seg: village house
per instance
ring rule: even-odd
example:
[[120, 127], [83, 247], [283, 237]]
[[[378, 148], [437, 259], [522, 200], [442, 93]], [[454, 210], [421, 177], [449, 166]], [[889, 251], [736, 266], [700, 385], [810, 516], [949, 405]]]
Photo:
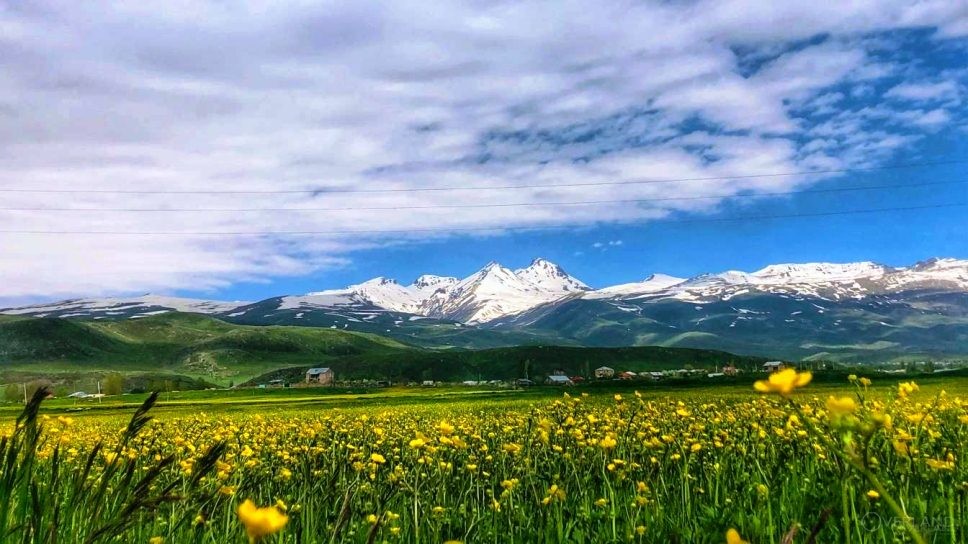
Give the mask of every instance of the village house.
[[612, 379], [615, 375], [615, 370], [609, 367], [604, 366], [594, 369], [594, 375], [596, 379]]
[[334, 380], [334, 374], [331, 368], [311, 368], [307, 370], [305, 380], [307, 384], [331, 385]]
[[573, 383], [569, 377], [562, 375], [552, 375], [548, 376], [545, 383], [548, 385], [573, 385]]
[[774, 372], [778, 371], [783, 370], [787, 367], [786, 363], [779, 361], [772, 361], [764, 363], [762, 367], [764, 371], [770, 372]]

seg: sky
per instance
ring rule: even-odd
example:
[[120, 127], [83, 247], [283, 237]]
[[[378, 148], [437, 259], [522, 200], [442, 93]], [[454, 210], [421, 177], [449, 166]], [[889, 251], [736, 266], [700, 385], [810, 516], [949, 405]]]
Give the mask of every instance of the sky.
[[383, 275], [407, 283], [421, 273], [466, 276], [493, 259], [516, 269], [538, 256], [552, 260], [593, 287], [640, 280], [654, 272], [684, 276], [734, 269], [751, 271], [778, 262], [871, 260], [898, 267], [934, 256], [968, 258], [968, 4], [948, 0], [812, 2], [686, 1], [354, 2], [97, 2], [0, 1], [0, 304], [150, 292], [242, 301], [338, 287]]

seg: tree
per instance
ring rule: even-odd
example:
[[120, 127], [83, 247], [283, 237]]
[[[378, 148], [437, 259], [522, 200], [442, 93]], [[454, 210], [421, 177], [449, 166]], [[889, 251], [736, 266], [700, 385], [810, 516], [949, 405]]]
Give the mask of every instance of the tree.
[[115, 372], [107, 375], [102, 382], [101, 392], [107, 395], [119, 395], [123, 392], [124, 386], [124, 378], [122, 374]]
[[5, 400], [12, 402], [17, 402], [23, 400], [22, 390], [20, 385], [16, 384], [7, 384], [4, 389], [4, 396]]

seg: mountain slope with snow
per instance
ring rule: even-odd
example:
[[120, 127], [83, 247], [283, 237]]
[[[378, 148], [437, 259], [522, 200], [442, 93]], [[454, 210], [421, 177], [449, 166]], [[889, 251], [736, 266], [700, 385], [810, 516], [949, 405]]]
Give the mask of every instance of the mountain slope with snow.
[[143, 317], [172, 311], [216, 315], [229, 311], [250, 302], [225, 302], [145, 294], [137, 297], [73, 299], [51, 303], [15, 308], [0, 309], [0, 313], [11, 315], [19, 315], [35, 317], [57, 317], [62, 318], [79, 317], [99, 319]]
[[1, 310], [12, 315], [108, 320], [139, 318], [173, 311], [209, 314], [229, 322], [252, 325], [298, 325], [382, 334], [410, 344], [432, 347], [496, 347], [528, 343], [609, 346], [656, 345], [720, 349], [734, 352], [797, 359], [834, 359], [860, 361], [968, 356], [968, 260], [932, 259], [904, 267], [890, 267], [871, 262], [774, 264], [753, 272], [729, 271], [684, 278], [655, 274], [641, 281], [594, 290], [550, 261], [535, 259], [528, 267], [512, 270], [494, 262], [463, 279], [425, 274], [406, 286], [383, 276], [345, 288], [269, 298], [255, 303], [219, 302], [152, 295], [95, 299], [80, 299]]
[[542, 259], [535, 259], [529, 267], [513, 271], [494, 262], [449, 288], [437, 291], [421, 306], [421, 314], [471, 323], [481, 323], [519, 313], [539, 305], [567, 297], [581, 294], [589, 289], [585, 284], [567, 274], [560, 267]]

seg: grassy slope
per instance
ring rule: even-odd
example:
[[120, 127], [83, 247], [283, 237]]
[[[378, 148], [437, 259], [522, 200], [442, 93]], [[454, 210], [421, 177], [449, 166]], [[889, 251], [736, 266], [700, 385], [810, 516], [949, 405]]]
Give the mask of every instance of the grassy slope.
[[287, 327], [257, 327], [233, 325], [205, 316], [172, 313], [135, 320], [86, 322], [58, 319], [25, 319], [0, 323], [0, 369], [8, 372], [77, 372], [90, 371], [167, 372], [205, 378], [217, 382], [242, 381], [269, 368], [299, 364], [323, 364], [335, 358], [357, 355], [390, 353], [407, 350], [403, 344], [374, 335], [315, 328]]
[[[528, 375], [539, 378], [561, 368], [571, 375], [584, 374], [603, 364], [622, 370], [649, 370], [681, 367], [690, 364], [703, 369], [732, 362], [742, 365], [755, 364], [758, 359], [735, 356], [725, 352], [657, 347], [614, 348], [584, 348], [557, 346], [525, 346], [479, 350], [431, 350], [409, 346], [377, 335], [311, 327], [235, 325], [202, 315], [170, 313], [141, 319], [114, 321], [77, 321], [61, 319], [21, 319], [0, 321], [0, 380], [19, 381], [56, 374], [74, 383], [97, 372], [118, 371], [130, 374], [150, 374], [155, 381], [159, 375], [184, 376], [219, 384], [240, 383], [268, 372], [293, 380], [308, 366], [332, 366], [342, 378], [418, 380], [510, 379]], [[82, 385], [92, 390], [96, 384]]]

